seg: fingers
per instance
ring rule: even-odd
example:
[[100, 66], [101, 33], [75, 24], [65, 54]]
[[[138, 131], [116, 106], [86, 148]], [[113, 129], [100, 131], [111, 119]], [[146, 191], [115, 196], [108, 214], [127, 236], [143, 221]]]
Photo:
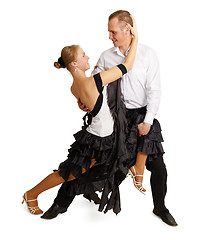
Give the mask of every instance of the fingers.
[[82, 104], [81, 106], [82, 110], [86, 112], [90, 112], [89, 108], [87, 107], [85, 106], [87, 105]]
[[80, 109], [86, 112], [91, 112], [89, 108], [81, 102], [80, 98], [78, 98], [77, 101], [78, 105]]
[[[133, 24], [133, 28], [128, 22], [126, 26], [128, 27], [132, 35], [133, 34], [135, 36], [137, 36], [138, 35], [137, 30], [136, 24], [134, 19]], [[132, 18], [132, 20], [133, 20], [133, 19]]]
[[129, 29], [133, 29], [133, 27], [128, 23], [125, 25], [129, 27]]
[[130, 16], [131, 18], [133, 23], [133, 27], [136, 28], [136, 22], [133, 16], [131, 14]]
[[82, 103], [79, 97], [77, 100], [78, 105], [79, 104], [83, 104]]
[[135, 32], [133, 27], [128, 23], [127, 22], [126, 28], [127, 27], [129, 31], [130, 29], [130, 33], [135, 35]]
[[90, 112], [90, 111], [85, 105], [83, 109], [85, 112]]

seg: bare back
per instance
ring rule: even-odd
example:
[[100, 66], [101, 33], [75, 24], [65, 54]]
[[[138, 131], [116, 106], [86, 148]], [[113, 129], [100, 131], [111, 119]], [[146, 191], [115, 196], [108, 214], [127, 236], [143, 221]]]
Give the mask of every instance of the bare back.
[[91, 111], [94, 107], [99, 96], [99, 93], [93, 76], [89, 77], [87, 77], [82, 79], [76, 80], [74, 81], [72, 86], [71, 89], [72, 94], [78, 99], [80, 99], [83, 104], [87, 106], [90, 110]]

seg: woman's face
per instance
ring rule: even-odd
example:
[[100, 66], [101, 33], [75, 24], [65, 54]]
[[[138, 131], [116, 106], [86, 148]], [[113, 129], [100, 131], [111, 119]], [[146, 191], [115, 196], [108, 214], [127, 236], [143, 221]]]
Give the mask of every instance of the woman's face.
[[85, 71], [91, 68], [90, 67], [88, 60], [89, 60], [89, 57], [85, 55], [85, 53], [80, 47], [78, 50], [78, 56], [76, 61], [77, 65], [77, 67], [83, 71]]

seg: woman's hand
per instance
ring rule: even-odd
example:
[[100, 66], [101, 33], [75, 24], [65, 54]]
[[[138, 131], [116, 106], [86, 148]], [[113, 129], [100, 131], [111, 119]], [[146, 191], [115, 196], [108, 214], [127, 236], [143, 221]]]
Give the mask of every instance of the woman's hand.
[[78, 107], [83, 111], [88, 112], [90, 112], [89, 108], [82, 103], [79, 97], [77, 103], [78, 103]]
[[136, 24], [134, 18], [131, 16], [133, 23], [133, 27], [129, 24], [127, 22], [126, 27], [132, 34], [130, 49], [124, 63], [123, 63], [127, 70], [127, 72], [131, 70], [132, 69], [135, 58], [136, 53], [137, 49], [138, 41], [138, 34]]
[[137, 38], [138, 40], [138, 35], [136, 23], [134, 17], [130, 15], [131, 18], [133, 23], [133, 28], [128, 22], [126, 26], [130, 31], [133, 37], [133, 38]]

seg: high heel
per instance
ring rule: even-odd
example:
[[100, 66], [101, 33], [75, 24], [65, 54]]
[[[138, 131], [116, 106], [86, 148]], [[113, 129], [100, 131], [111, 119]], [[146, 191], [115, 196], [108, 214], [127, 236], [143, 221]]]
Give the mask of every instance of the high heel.
[[[30, 213], [34, 214], [35, 215], [42, 214], [43, 212], [38, 206], [32, 207], [31, 207], [27, 204], [30, 202], [37, 201], [37, 199], [29, 200], [27, 200], [27, 193], [26, 193], [21, 197], [23, 198], [22, 203], [22, 205], [25, 201], [26, 203]], [[40, 210], [42, 212], [39, 213], [35, 213], [38, 212]]]
[[134, 173], [132, 173], [132, 172], [129, 168], [128, 174], [131, 175], [131, 176], [133, 179], [134, 186], [142, 193], [145, 194], [146, 188], [145, 190], [142, 186], [142, 182], [136, 181], [136, 179], [134, 178], [139, 177], [143, 177], [143, 175], [136, 175], [136, 171], [134, 166], [132, 166], [132, 167], [134, 171]]

